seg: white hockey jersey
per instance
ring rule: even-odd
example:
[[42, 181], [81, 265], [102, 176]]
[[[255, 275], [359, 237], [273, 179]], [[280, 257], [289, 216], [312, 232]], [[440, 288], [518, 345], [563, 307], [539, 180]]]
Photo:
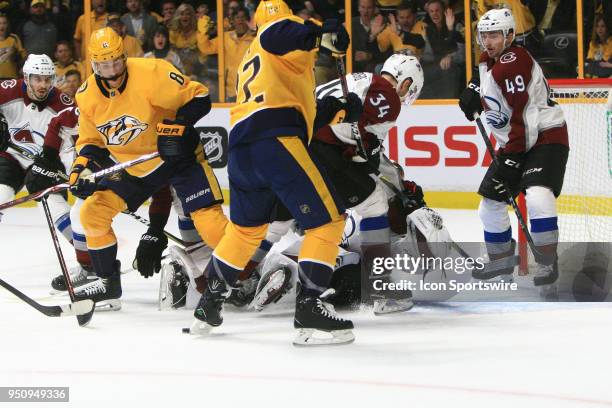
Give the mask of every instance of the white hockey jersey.
[[505, 50], [497, 61], [488, 57], [487, 52], [482, 53], [479, 64], [481, 98], [486, 120], [500, 148], [506, 153], [516, 153], [527, 152], [536, 145], [556, 143], [568, 145], [567, 128], [562, 110], [550, 97], [550, 90], [541, 68], [525, 48], [518, 46], [512, 46]]
[[[71, 98], [54, 87], [45, 102], [39, 103], [34, 102], [28, 97], [24, 81], [12, 79], [0, 82], [0, 113], [7, 119], [11, 141], [31, 154], [37, 154], [41, 152], [45, 136], [49, 123], [61, 110], [76, 106]], [[25, 169], [33, 163], [25, 158], [12, 148], [8, 148], [4, 154], [7, 154], [17, 161]]]
[[[401, 109], [401, 102], [393, 86], [381, 76], [370, 73], [354, 73], [346, 75], [348, 92], [355, 93], [360, 99], [363, 105], [363, 112], [358, 123], [363, 138], [367, 139], [368, 134], [374, 136], [381, 141], [385, 139], [389, 130], [394, 126]], [[343, 95], [340, 78], [316, 87], [316, 98], [321, 99], [330, 96], [340, 99]], [[349, 123], [342, 123], [330, 126], [335, 135], [350, 137], [351, 131]]]

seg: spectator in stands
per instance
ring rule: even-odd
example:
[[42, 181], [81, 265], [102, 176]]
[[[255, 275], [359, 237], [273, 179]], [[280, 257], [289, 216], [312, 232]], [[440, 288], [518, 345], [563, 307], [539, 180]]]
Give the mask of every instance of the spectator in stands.
[[126, 0], [126, 5], [128, 12], [121, 17], [121, 20], [125, 26], [127, 34], [136, 38], [142, 47], [145, 47], [149, 41], [158, 25], [157, 19], [143, 9], [141, 0]]
[[451, 8], [444, 9], [443, 0], [430, 0], [427, 4], [426, 48], [422, 56], [422, 62], [427, 86], [423, 90], [422, 98], [456, 98], [464, 84], [460, 84], [465, 60], [464, 52], [463, 39], [456, 29], [455, 16]]
[[[73, 38], [74, 38], [74, 47], [76, 55], [76, 59], [83, 61], [87, 60], [87, 43], [89, 39], [85, 37], [85, 15], [83, 14], [77, 19], [76, 26]], [[106, 26], [107, 19], [108, 15], [106, 9], [106, 0], [91, 0], [91, 4], [93, 13], [91, 15], [91, 32], [97, 30]]]
[[175, 52], [170, 49], [169, 32], [164, 26], [159, 26], [155, 31], [152, 40], [152, 44], [150, 47], [151, 51], [144, 55], [145, 58], [157, 58], [166, 60], [175, 66], [179, 71], [183, 72], [183, 66], [179, 56]]
[[18, 69], [21, 63], [26, 57], [26, 52], [22, 45], [20, 38], [15, 34], [11, 33], [9, 21], [8, 17], [4, 14], [0, 12], [0, 79], [7, 79], [16, 78], [18, 75]]
[[75, 70], [80, 73], [81, 78], [85, 78], [86, 72], [84, 65], [81, 62], [74, 59], [72, 49], [70, 43], [66, 41], [59, 41], [56, 45], [54, 56], [56, 61], [55, 63], [56, 71], [56, 80], [59, 88], [65, 82], [67, 73]]
[[204, 3], [199, 3], [195, 9], [196, 11], [196, 17], [199, 19], [205, 16], [208, 16], [210, 10], [208, 4]]
[[167, 0], [162, 3], [162, 11], [163, 25], [167, 28], [176, 11], [176, 5], [174, 1], [172, 0]]
[[359, 16], [353, 17], [351, 38], [353, 53], [353, 72], [373, 72], [376, 65], [383, 60], [379, 50], [376, 38], [384, 29], [384, 20], [382, 15], [375, 15], [376, 12], [374, 0], [359, 0], [358, 7]]
[[[236, 88], [237, 72], [238, 66], [242, 60], [244, 54], [255, 37], [255, 33], [249, 29], [248, 22], [249, 17], [246, 9], [240, 7], [231, 17], [231, 23], [235, 30], [224, 32], [224, 56], [225, 86], [226, 102], [236, 102]], [[198, 48], [203, 55], [210, 55], [218, 53], [218, 38], [209, 39], [208, 35], [198, 35]]]
[[122, 37], [123, 41], [123, 45], [126, 53], [128, 57], [143, 57], [144, 53], [139, 41], [135, 37], [131, 35], [127, 34], [127, 28], [119, 14], [109, 14], [107, 26], [111, 28], [118, 34]]
[[232, 23], [232, 15], [241, 7], [239, 2], [236, 0], [230, 0], [227, 5], [227, 6], [224, 10], [225, 15], [224, 20], [224, 30], [228, 31], [233, 30]]
[[22, 37], [24, 48], [28, 54], [45, 54], [49, 56], [53, 55], [57, 38], [57, 29], [54, 23], [47, 18], [45, 4], [45, 0], [32, 0], [30, 7], [30, 19], [26, 21], [22, 28]]
[[308, 0], [304, 2], [305, 8], [309, 10], [314, 15], [312, 16], [320, 21], [328, 19], [332, 19], [344, 20], [345, 11], [345, 7], [344, 0]]
[[83, 78], [78, 70], [71, 70], [65, 73], [65, 79], [62, 86], [58, 86], [61, 90], [69, 96], [74, 99], [76, 93], [79, 87], [83, 81], [82, 78]]
[[190, 4], [182, 3], [179, 6], [170, 24], [169, 33], [170, 43], [174, 50], [179, 56], [183, 64], [185, 75], [194, 75], [199, 68], [200, 58], [200, 53], [197, 46], [197, 22], [194, 8]]
[[534, 16], [538, 28], [542, 34], [548, 34], [562, 32], [576, 32], [576, 0], [541, 0], [539, 1], [531, 1], [528, 3], [530, 10]]
[[411, 1], [400, 5], [394, 13], [390, 13], [388, 16], [390, 22], [377, 38], [378, 45], [381, 52], [386, 52], [390, 47], [395, 52], [401, 51], [408, 54], [417, 56], [421, 55], [425, 47], [426, 25], [421, 21], [417, 21], [417, 13], [416, 6]]
[[588, 76], [606, 78], [612, 76], [612, 37], [610, 28], [603, 15], [596, 15], [594, 22], [594, 27], [591, 41], [590, 42], [586, 62], [586, 72]]

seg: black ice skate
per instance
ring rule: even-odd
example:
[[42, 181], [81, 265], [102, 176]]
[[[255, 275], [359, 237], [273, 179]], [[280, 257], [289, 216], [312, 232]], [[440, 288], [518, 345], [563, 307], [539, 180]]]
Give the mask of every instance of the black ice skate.
[[[70, 270], [69, 274], [70, 278], [73, 288], [76, 288], [91, 282], [97, 278], [92, 268], [79, 265]], [[62, 273], [54, 278], [51, 283], [52, 289], [51, 294], [55, 294], [67, 291], [66, 281]]]
[[229, 292], [224, 281], [216, 276], [208, 280], [207, 288], [201, 297], [197, 306], [194, 312], [195, 319], [191, 327], [189, 333], [197, 335], [203, 335], [208, 334], [213, 327], [218, 327], [223, 323], [222, 312], [224, 302]]
[[159, 310], [163, 310], [172, 308], [177, 309], [186, 306], [186, 298], [189, 285], [189, 279], [182, 265], [175, 261], [172, 261], [162, 266], [160, 274], [160, 286], [158, 300], [158, 306]]
[[300, 289], [296, 298], [296, 308], [294, 322], [294, 327], [299, 330], [297, 336], [292, 343], [297, 346], [327, 345], [334, 344], [345, 344], [353, 342], [355, 338], [351, 330], [354, 328], [352, 321], [343, 319], [338, 317], [333, 306], [324, 301], [335, 293], [334, 289], [328, 289], [318, 297], [305, 295]]
[[226, 302], [240, 308], [245, 306], [252, 302], [256, 292], [260, 278], [256, 270], [251, 273], [251, 276], [243, 281], [238, 281], [235, 288], [231, 290], [229, 295], [226, 300]]
[[108, 278], [100, 278], [95, 280], [88, 284], [81, 286], [75, 290], [75, 300], [92, 299], [96, 304], [96, 310], [107, 310], [116, 311], [121, 309], [121, 303], [120, 298], [122, 295], [120, 268], [120, 262], [115, 260], [115, 269], [112, 276]]

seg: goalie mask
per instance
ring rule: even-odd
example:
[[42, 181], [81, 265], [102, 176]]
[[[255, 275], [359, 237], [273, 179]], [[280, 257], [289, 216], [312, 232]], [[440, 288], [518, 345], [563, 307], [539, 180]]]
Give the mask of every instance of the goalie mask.
[[26, 84], [28, 96], [35, 101], [41, 102], [46, 100], [54, 85], [56, 73], [55, 67], [51, 59], [46, 54], [30, 54], [24, 64], [23, 68], [24, 80]]
[[[402, 54], [394, 54], [386, 60], [381, 70], [381, 74], [387, 74], [393, 77], [396, 82], [396, 91], [402, 102], [408, 105], [412, 104], [419, 96], [423, 88], [424, 80], [423, 70], [417, 58], [415, 57]], [[410, 79], [412, 82], [407, 90], [403, 90], [405, 81]]]

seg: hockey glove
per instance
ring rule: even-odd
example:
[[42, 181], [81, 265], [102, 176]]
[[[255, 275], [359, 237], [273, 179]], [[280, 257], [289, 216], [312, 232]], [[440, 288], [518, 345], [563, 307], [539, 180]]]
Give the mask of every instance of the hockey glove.
[[504, 183], [506, 183], [512, 188], [518, 184], [521, 178], [522, 172], [522, 154], [518, 153], [497, 153], [497, 163], [495, 164], [495, 168], [491, 176], [491, 179], [494, 183], [494, 189], [499, 193], [505, 193]]
[[327, 96], [321, 99], [317, 99], [316, 104], [316, 115], [314, 123], [314, 133], [324, 126], [331, 125], [343, 122], [346, 116], [346, 114], [342, 102], [338, 99], [332, 96]]
[[34, 193], [51, 187], [61, 182], [65, 179], [64, 168], [63, 164], [59, 158], [58, 152], [55, 149], [44, 147], [42, 153], [36, 157], [33, 164], [28, 170], [25, 177], [25, 185], [29, 193]]
[[347, 112], [345, 120], [347, 122], [358, 122], [363, 112], [363, 104], [361, 100], [358, 95], [350, 91], [347, 96], [346, 109]]
[[3, 115], [2, 117], [0, 114], [0, 151], [5, 151], [8, 147], [9, 142], [10, 138], [10, 134], [8, 128], [8, 124], [6, 120]]
[[145, 278], [151, 277], [161, 269], [161, 260], [163, 251], [166, 249], [168, 242], [167, 238], [162, 230], [151, 228], [149, 228], [146, 233], [141, 236], [140, 242], [136, 252], [136, 265], [139, 272]]
[[194, 156], [194, 151], [197, 144], [193, 142], [197, 137], [191, 126], [187, 126], [175, 121], [165, 119], [162, 123], [157, 123], [157, 135], [158, 133], [157, 145], [160, 156], [165, 162], [176, 163]]
[[412, 181], [404, 180], [403, 182], [404, 188], [401, 199], [406, 214], [410, 214], [417, 209], [425, 206], [424, 195], [421, 186]]
[[84, 156], [78, 156], [74, 162], [69, 176], [70, 192], [77, 197], [84, 199], [93, 194], [97, 188], [97, 183], [95, 179], [89, 177], [92, 173], [90, 159]]
[[472, 80], [468, 85], [462, 92], [459, 98], [459, 106], [469, 121], [474, 121], [474, 113], [482, 114], [483, 109], [480, 97], [480, 89], [479, 85], [476, 81]]
[[339, 57], [345, 55], [346, 52], [350, 43], [350, 38], [347, 31], [342, 24], [341, 20], [333, 19], [328, 19], [323, 22], [321, 29], [322, 37], [321, 35], [320, 52], [330, 54], [335, 57]]

